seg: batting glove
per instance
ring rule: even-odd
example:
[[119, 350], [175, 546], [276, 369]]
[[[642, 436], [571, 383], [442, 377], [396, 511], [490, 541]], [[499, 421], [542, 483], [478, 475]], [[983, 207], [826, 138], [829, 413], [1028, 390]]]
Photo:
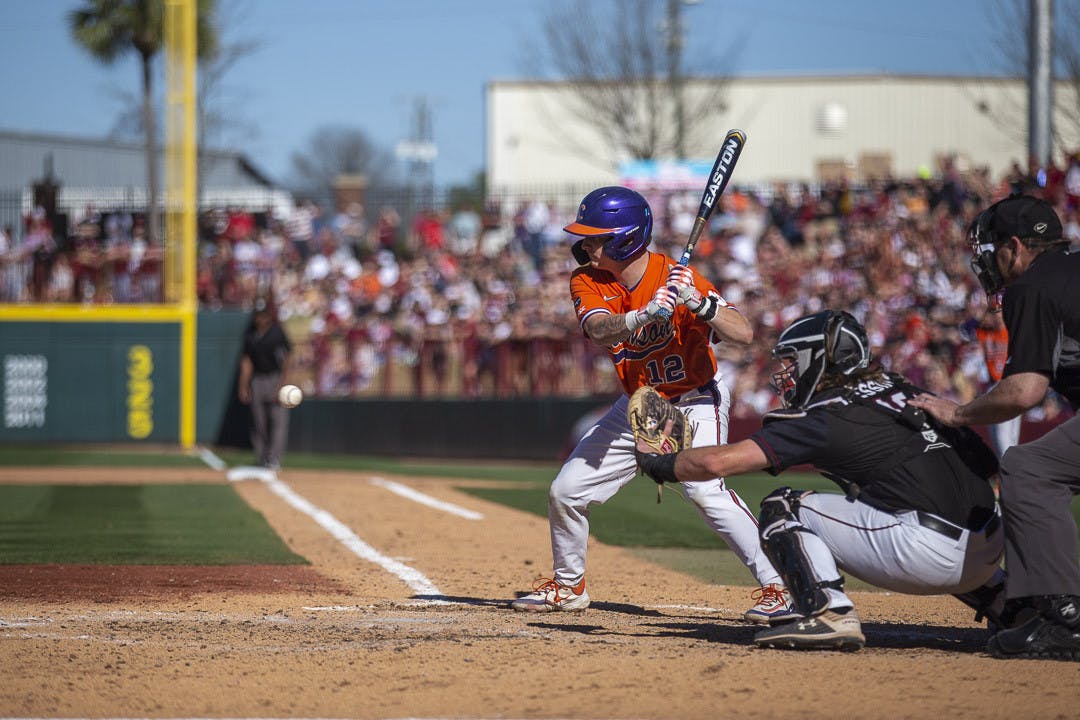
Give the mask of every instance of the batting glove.
[[671, 317], [678, 302], [677, 292], [672, 288], [665, 285], [657, 289], [653, 297], [645, 307], [633, 312], [627, 313], [625, 317], [628, 330], [632, 332], [652, 321], [662, 317]]
[[681, 265], [675, 265], [669, 271], [665, 284], [669, 286], [684, 287], [694, 287], [694, 272], [690, 267]]
[[667, 285], [659, 287], [651, 300], [650, 300], [645, 309], [652, 320], [661, 317], [662, 313], [669, 318], [673, 313], [675, 308], [678, 303], [678, 297], [677, 292]]

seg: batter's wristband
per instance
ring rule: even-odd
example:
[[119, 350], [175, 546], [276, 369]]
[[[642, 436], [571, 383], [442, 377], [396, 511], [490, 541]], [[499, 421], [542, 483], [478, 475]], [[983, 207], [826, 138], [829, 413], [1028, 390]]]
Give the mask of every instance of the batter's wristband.
[[627, 328], [631, 333], [648, 323], [649, 319], [647, 313], [642, 310], [638, 310], [625, 313], [625, 323]]
[[675, 473], [675, 463], [677, 454], [637, 453], [637, 460], [642, 472], [650, 477], [656, 482], [660, 484], [667, 482], [678, 482]]
[[719, 300], [715, 297], [710, 295], [705, 297], [704, 301], [695, 314], [701, 319], [706, 322], [711, 321], [717, 314], [720, 304]]

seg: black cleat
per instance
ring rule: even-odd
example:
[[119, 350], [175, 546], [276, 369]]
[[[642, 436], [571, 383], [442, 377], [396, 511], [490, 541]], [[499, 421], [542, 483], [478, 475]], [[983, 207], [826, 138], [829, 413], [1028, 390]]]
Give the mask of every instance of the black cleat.
[[1017, 658], [1070, 660], [1080, 662], [1080, 633], [1071, 630], [1067, 627], [1038, 616], [1019, 627], [999, 632], [989, 642], [987, 648], [990, 655], [998, 659]]

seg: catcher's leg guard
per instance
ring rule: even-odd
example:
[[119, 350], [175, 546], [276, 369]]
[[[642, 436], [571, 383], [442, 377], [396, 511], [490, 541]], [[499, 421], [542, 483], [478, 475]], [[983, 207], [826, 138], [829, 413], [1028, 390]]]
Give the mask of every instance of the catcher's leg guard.
[[817, 577], [803, 544], [802, 533], [808, 532], [801, 524], [798, 518], [799, 500], [809, 493], [785, 487], [775, 491], [763, 499], [759, 525], [762, 548], [776, 570], [784, 580], [796, 610], [805, 617], [822, 614], [829, 606], [829, 597], [824, 588], [843, 589], [843, 577], [830, 581], [822, 581]]

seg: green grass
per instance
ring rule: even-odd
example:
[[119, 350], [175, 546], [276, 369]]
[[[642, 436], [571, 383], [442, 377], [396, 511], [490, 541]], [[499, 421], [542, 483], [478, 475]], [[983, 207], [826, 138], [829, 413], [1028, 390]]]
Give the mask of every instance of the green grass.
[[[227, 486], [156, 486], [111, 487], [99, 501], [85, 496], [87, 486], [0, 486], [0, 563], [51, 562], [183, 563], [304, 562], [291, 554], [259, 515], [250, 510]], [[701, 579], [722, 584], [753, 585], [750, 574], [675, 489], [665, 489], [663, 504], [655, 504], [655, 483], [638, 476], [603, 505], [592, 508], [591, 535], [606, 544], [631, 547], [636, 554]], [[286, 469], [339, 470], [382, 473], [399, 476], [421, 476], [505, 481], [504, 487], [460, 487], [466, 493], [546, 518], [548, 487], [560, 468], [557, 463], [496, 463], [291, 453], [285, 459]], [[0, 447], [0, 465], [203, 467], [199, 459], [177, 450], [159, 449], [155, 452], [119, 451], [108, 448]], [[836, 493], [836, 486], [815, 473], [786, 473], [778, 478], [762, 473], [727, 479], [729, 484], [756, 514], [762, 497], [781, 485]], [[251, 452], [226, 450], [217, 454], [231, 466], [252, 464]], [[1071, 507], [1080, 524], [1080, 501], [1077, 497]], [[208, 500], [201, 492], [213, 490], [223, 495]], [[850, 588], [869, 587], [849, 577]], [[43, 549], [42, 536], [57, 538]]]
[[[559, 469], [557, 464], [534, 463], [530, 464], [512, 463], [486, 463], [450, 460], [399, 459], [388, 457], [310, 454], [289, 452], [282, 465], [287, 469], [328, 470], [340, 470], [364, 472], [379, 472], [399, 475], [491, 480], [508, 480], [517, 482], [549, 484]], [[217, 453], [220, 458], [230, 465], [249, 465], [254, 461], [251, 452], [226, 450]]]
[[[603, 505], [593, 506], [590, 515], [590, 529], [595, 538], [608, 544], [623, 546], [711, 549], [726, 548], [724, 542], [707, 527], [694, 506], [683, 498], [678, 489], [665, 487], [663, 503], [656, 504], [656, 484], [647, 478], [637, 477]], [[803, 489], [835, 491], [836, 486], [818, 475], [803, 473], [790, 473], [784, 476], [783, 481], [763, 473], [728, 479], [728, 486], [736, 490], [756, 515], [762, 497], [776, 488], [786, 484]], [[501, 488], [461, 488], [466, 492], [488, 500], [546, 517], [548, 487], [558, 468], [552, 467], [544, 482], [519, 481], [515, 487]]]
[[[725, 585], [757, 586], [756, 580], [733, 552], [727, 549], [719, 551], [714, 550], [679, 548], [654, 548], [637, 547], [631, 549], [632, 554], [654, 563], [696, 578], [704, 582]], [[850, 590], [877, 590], [878, 588], [845, 573], [845, 589]]]
[[291, 552], [260, 515], [243, 502], [230, 485], [153, 484], [142, 485], [0, 485], [0, 564], [27, 564], [32, 563], [202, 565], [251, 564], [305, 564], [307, 560]]
[[98, 447], [67, 447], [61, 448], [49, 446], [0, 445], [0, 466], [23, 466], [142, 467], [206, 467], [199, 458], [175, 449], [158, 449], [142, 451], [135, 451]]

